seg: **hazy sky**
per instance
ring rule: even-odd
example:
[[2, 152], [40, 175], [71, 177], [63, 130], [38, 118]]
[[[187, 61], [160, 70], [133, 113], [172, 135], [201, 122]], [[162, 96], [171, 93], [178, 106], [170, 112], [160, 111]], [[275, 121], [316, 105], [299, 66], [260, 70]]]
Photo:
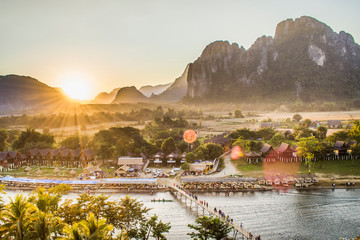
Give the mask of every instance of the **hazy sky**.
[[283, 0], [214, 1], [206, 0], [173, 1], [131, 0], [127, 1], [117, 0], [61, 0], [55, 1], [41, 0], [3, 0], [0, 4], [0, 75], [15, 74], [31, 76], [53, 87], [62, 86], [63, 79], [76, 74], [81, 75], [92, 89], [91, 97], [102, 91], [109, 91], [116, 87], [152, 85], [170, 82], [181, 75], [187, 64], [196, 60], [206, 46], [216, 40], [226, 40], [237, 43], [248, 49], [257, 38], [263, 35], [273, 36], [278, 23], [288, 18], [295, 18], [305, 15], [314, 17], [330, 26], [336, 32], [343, 30], [353, 35], [356, 42], [360, 43], [360, 1], [356, 0], [303, 0], [299, 1]]

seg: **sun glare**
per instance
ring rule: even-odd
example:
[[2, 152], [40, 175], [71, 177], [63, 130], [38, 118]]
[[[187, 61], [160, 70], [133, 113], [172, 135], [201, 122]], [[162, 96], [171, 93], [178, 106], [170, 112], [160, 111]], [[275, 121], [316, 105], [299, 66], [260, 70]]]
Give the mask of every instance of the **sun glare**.
[[68, 96], [73, 99], [80, 100], [89, 100], [91, 97], [91, 83], [90, 78], [84, 75], [80, 74], [67, 74], [69, 75], [64, 75], [61, 79], [61, 87], [67, 96]]

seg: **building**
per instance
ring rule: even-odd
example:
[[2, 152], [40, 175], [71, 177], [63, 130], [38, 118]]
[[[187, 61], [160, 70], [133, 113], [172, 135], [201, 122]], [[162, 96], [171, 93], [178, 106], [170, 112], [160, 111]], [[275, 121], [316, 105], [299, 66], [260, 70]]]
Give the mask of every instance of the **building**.
[[342, 127], [341, 121], [339, 120], [328, 120], [327, 123], [328, 128], [338, 128]]
[[125, 166], [129, 167], [128, 171], [134, 170], [133, 171], [137, 172], [141, 171], [144, 165], [144, 162], [142, 157], [137, 157], [123, 156], [118, 158], [118, 165], [120, 168], [124, 166]]
[[260, 150], [262, 157], [264, 162], [275, 162], [278, 158], [278, 154], [273, 148], [270, 144], [265, 143]]
[[276, 150], [278, 153], [278, 157], [279, 161], [284, 162], [294, 162], [301, 161], [301, 158], [298, 158], [296, 154], [296, 150], [294, 148], [290, 147], [290, 145], [286, 143], [281, 143], [281, 144]]

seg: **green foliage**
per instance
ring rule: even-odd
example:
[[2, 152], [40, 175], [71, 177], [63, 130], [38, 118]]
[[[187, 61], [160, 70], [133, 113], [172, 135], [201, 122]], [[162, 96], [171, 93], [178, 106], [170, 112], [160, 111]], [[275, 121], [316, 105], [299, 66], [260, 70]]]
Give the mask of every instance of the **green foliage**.
[[94, 135], [93, 140], [89, 143], [89, 147], [93, 148], [97, 152], [99, 156], [103, 159], [115, 158], [128, 153], [140, 153], [142, 149], [145, 149], [153, 147], [142, 137], [139, 130], [131, 127], [127, 127], [121, 128], [113, 127], [106, 130], [102, 130], [98, 132]]
[[80, 148], [82, 149], [86, 148], [89, 142], [89, 137], [85, 135], [74, 134], [66, 138], [62, 141], [60, 142], [61, 146], [64, 146], [71, 149], [76, 149]]
[[202, 239], [204, 240], [209, 239], [213, 239], [220, 240], [227, 237], [230, 232], [232, 228], [229, 225], [218, 218], [213, 217], [201, 216], [203, 217], [199, 217], [194, 221], [198, 224], [196, 225], [188, 224], [188, 227], [196, 231], [187, 234], [191, 236], [191, 238], [198, 239]]
[[3, 212], [1, 212], [1, 218], [3, 223], [0, 227], [0, 235], [1, 239], [12, 239], [23, 240], [27, 239], [31, 229], [31, 223], [34, 219], [34, 214], [36, 211], [36, 207], [32, 204], [28, 202], [26, 197], [23, 197], [22, 194], [16, 196], [14, 200], [12, 198], [9, 203]]
[[187, 163], [183, 163], [181, 166], [181, 170], [182, 169], [185, 171], [189, 170], [190, 166], [190, 163], [186, 162]]
[[257, 136], [263, 139], [264, 140], [270, 140], [275, 134], [276, 133], [274, 129], [272, 128], [260, 128], [260, 129], [256, 131]]
[[192, 152], [188, 152], [190, 153], [186, 153], [185, 158], [187, 163], [194, 163], [195, 160], [197, 160], [197, 155], [196, 155]]
[[269, 142], [273, 147], [276, 147], [281, 146], [279, 145], [283, 142], [286, 142], [286, 139], [284, 135], [280, 133], [278, 133], [274, 135]]
[[257, 139], [257, 134], [256, 132], [246, 128], [241, 128], [243, 129], [239, 129], [234, 132], [230, 133], [229, 136], [230, 137], [234, 139], [237, 139], [241, 137], [241, 138], [246, 139]]
[[328, 141], [334, 143], [337, 141], [348, 141], [349, 139], [349, 132], [344, 130], [336, 132], [335, 132], [331, 135], [326, 138], [327, 140]]
[[9, 139], [9, 135], [7, 131], [8, 130], [2, 129], [0, 129], [0, 151], [4, 151], [7, 144], [7, 140]]
[[47, 146], [51, 146], [55, 143], [54, 136], [45, 134], [42, 134], [36, 131], [32, 128], [27, 128], [26, 131], [22, 131], [19, 137], [14, 141], [13, 146], [14, 149], [22, 149], [24, 148], [26, 144], [36, 144], [43, 143], [49, 145]]
[[325, 139], [327, 134], [327, 128], [324, 126], [319, 126], [317, 129], [316, 133], [315, 134], [317, 138], [321, 139]]
[[297, 122], [299, 122], [302, 118], [303, 117], [299, 114], [295, 114], [293, 117], [293, 120]]
[[358, 120], [354, 120], [353, 122], [354, 126], [350, 129], [349, 133], [349, 137], [353, 140], [357, 140], [355, 141], [360, 142], [360, 121]]
[[167, 155], [171, 153], [171, 152], [175, 152], [176, 150], [175, 140], [171, 137], [170, 137], [166, 139], [161, 146], [161, 148], [164, 154]]

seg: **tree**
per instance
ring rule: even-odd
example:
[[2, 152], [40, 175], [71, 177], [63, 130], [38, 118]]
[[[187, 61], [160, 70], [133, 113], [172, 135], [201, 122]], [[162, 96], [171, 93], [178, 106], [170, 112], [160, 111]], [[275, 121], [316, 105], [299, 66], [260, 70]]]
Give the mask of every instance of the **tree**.
[[206, 153], [206, 160], [213, 160], [219, 157], [223, 154], [223, 147], [220, 145], [212, 143], [207, 143], [206, 145], [205, 143]]
[[360, 142], [360, 122], [359, 120], [355, 120], [354, 122], [353, 120], [353, 126], [349, 131], [349, 137], [352, 139], [358, 141], [356, 142]]
[[194, 225], [188, 224], [188, 227], [197, 231], [195, 232], [187, 233], [192, 237], [190, 238], [205, 240], [209, 239], [213, 239], [220, 240], [226, 237], [231, 230], [231, 227], [226, 223], [222, 221], [219, 218], [203, 216], [198, 218], [194, 221], [198, 224]]
[[106, 224], [106, 220], [102, 219], [96, 220], [94, 214], [90, 213], [89, 217], [85, 220], [81, 220], [80, 224], [84, 237], [84, 239], [93, 240], [102, 240], [111, 239], [110, 235], [109, 235], [112, 230], [113, 230], [113, 226], [108, 224]]
[[190, 153], [186, 153], [185, 158], [187, 163], [194, 163], [194, 162], [197, 158], [197, 156], [192, 152], [188, 152]]
[[187, 163], [183, 163], [181, 166], [181, 170], [182, 169], [185, 171], [189, 170], [190, 166], [190, 163], [186, 162]]
[[317, 150], [318, 141], [313, 135], [312, 137], [302, 138], [300, 138], [298, 144], [297, 153], [301, 156], [305, 158], [305, 163], [307, 166], [309, 174], [311, 171], [312, 160], [314, 160], [315, 154], [315, 153]]
[[321, 139], [325, 139], [326, 137], [327, 132], [327, 128], [324, 126], [319, 126], [317, 129], [316, 134], [317, 138]]
[[59, 218], [50, 213], [46, 213], [41, 211], [37, 211], [34, 217], [32, 224], [32, 231], [28, 233], [29, 235], [29, 239], [48, 240], [50, 240], [51, 235], [56, 232], [56, 233], [60, 233], [64, 226]]
[[330, 143], [331, 142], [335, 143], [337, 141], [348, 141], [349, 139], [349, 132], [347, 131], [342, 130], [342, 131], [335, 132], [331, 135], [327, 137], [327, 139]]
[[119, 219], [118, 225], [120, 229], [124, 229], [127, 232], [131, 231], [132, 229], [137, 228], [139, 223], [143, 222], [145, 219], [145, 215], [150, 209], [143, 206], [143, 203], [142, 203], [131, 197], [127, 195], [126, 197], [121, 199], [120, 202], [120, 208], [118, 213]]
[[170, 137], [166, 139], [161, 146], [161, 148], [164, 154], [167, 155], [171, 153], [171, 152], [175, 152], [176, 151], [176, 147], [175, 140], [171, 137]]
[[284, 135], [280, 133], [278, 133], [274, 135], [269, 142], [273, 147], [277, 147], [280, 146], [280, 145], [283, 141], [284, 143], [286, 139]]
[[89, 137], [85, 135], [81, 135], [75, 134], [70, 136], [69, 136], [62, 141], [60, 142], [61, 146], [65, 146], [71, 149], [86, 148], [89, 142]]
[[298, 123], [302, 118], [303, 117], [299, 114], [295, 114], [294, 116], [293, 114], [293, 120], [297, 122]]
[[303, 119], [302, 125], [307, 128], [311, 125], [312, 121], [309, 119], [305, 119], [304, 121]]
[[5, 150], [5, 148], [7, 144], [7, 140], [9, 139], [9, 135], [7, 131], [8, 130], [2, 129], [0, 129], [0, 152]]
[[140, 228], [129, 232], [128, 234], [130, 238], [134, 238], [144, 240], [148, 240], [150, 236], [151, 233], [153, 237], [158, 240], [164, 240], [168, 239], [164, 236], [164, 233], [169, 232], [170, 228], [171, 228], [170, 223], [164, 223], [160, 220], [161, 221], [158, 221], [158, 217], [155, 215], [145, 222], [142, 222]]
[[13, 239], [22, 240], [26, 239], [26, 236], [29, 232], [31, 226], [30, 225], [34, 218], [33, 214], [37, 211], [36, 207], [32, 204], [28, 202], [26, 197], [23, 197], [21, 193], [20, 195], [16, 195], [15, 200], [11, 199], [10, 203], [2, 213], [2, 220], [3, 224], [0, 227], [0, 235], [2, 239]]
[[241, 110], [237, 109], [234, 111], [235, 118], [244, 118], [243, 114], [242, 114]]
[[270, 140], [275, 134], [276, 133], [274, 129], [272, 128], [262, 128], [256, 131], [256, 132], [258, 136], [264, 140]]
[[40, 142], [46, 143], [50, 145], [52, 145], [55, 143], [54, 136], [52, 135], [46, 134], [42, 134], [36, 131], [32, 128], [27, 128], [26, 131], [22, 131], [18, 139], [13, 142], [13, 148], [16, 149], [22, 149], [28, 143], [42, 143]]

